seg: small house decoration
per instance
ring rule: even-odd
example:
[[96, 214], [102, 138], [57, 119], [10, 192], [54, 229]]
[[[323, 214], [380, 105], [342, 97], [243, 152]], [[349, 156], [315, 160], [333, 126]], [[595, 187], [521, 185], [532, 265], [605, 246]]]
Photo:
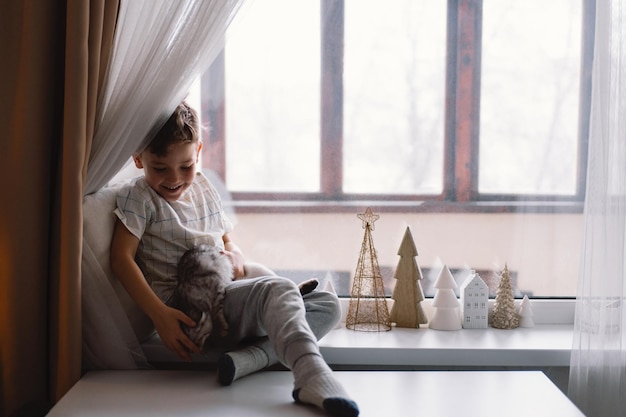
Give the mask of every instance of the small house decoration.
[[437, 330], [460, 330], [462, 327], [461, 323], [459, 303], [454, 290], [457, 286], [455, 281], [448, 267], [444, 265], [438, 277], [433, 286], [437, 289], [433, 301], [433, 315], [429, 323], [429, 328]]
[[524, 295], [518, 312], [519, 316], [519, 326], [523, 328], [529, 328], [534, 327], [535, 323], [534, 323], [532, 307], [529, 299], [527, 295]]
[[372, 209], [368, 208], [365, 212], [356, 216], [362, 220], [365, 231], [359, 258], [354, 278], [346, 321], [346, 327], [353, 330], [366, 331], [391, 331], [391, 322], [386, 299], [383, 280], [381, 274], [371, 232], [374, 230], [374, 223], [380, 216], [372, 213]]
[[488, 328], [488, 309], [489, 289], [485, 281], [481, 278], [479, 274], [472, 270], [460, 288], [460, 294], [462, 314], [462, 328]]
[[418, 255], [412, 235], [409, 227], [407, 227], [398, 252], [400, 259], [398, 263], [394, 277], [397, 281], [393, 291], [392, 297], [395, 301], [391, 310], [391, 321], [396, 323], [396, 327], [413, 328], [419, 328], [419, 324], [427, 324], [427, 319], [421, 305], [424, 297], [420, 282], [422, 278], [422, 274], [415, 258]]
[[506, 263], [500, 274], [500, 280], [498, 284], [494, 307], [490, 319], [490, 323], [492, 327], [502, 329], [511, 329], [519, 327], [519, 317], [515, 306], [514, 297], [510, 275]]

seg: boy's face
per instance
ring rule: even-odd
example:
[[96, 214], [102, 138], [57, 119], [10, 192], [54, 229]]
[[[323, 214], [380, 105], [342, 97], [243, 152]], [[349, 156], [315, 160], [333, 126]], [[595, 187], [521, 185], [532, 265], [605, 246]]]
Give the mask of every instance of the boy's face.
[[176, 143], [169, 146], [167, 154], [163, 157], [160, 157], [147, 150], [133, 157], [136, 167], [144, 170], [145, 179], [148, 185], [167, 201], [174, 201], [178, 199], [186, 189], [190, 186], [194, 179], [199, 155], [202, 145], [199, 143]]

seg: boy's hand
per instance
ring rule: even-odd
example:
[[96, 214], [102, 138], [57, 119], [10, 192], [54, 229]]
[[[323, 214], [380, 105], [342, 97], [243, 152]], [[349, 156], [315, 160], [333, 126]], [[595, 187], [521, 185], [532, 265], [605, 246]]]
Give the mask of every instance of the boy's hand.
[[190, 352], [196, 353], [200, 352], [200, 348], [193, 343], [182, 330], [180, 322], [190, 327], [195, 327], [196, 323], [181, 311], [164, 305], [163, 309], [156, 318], [153, 319], [156, 330], [167, 348], [177, 354], [183, 359], [187, 361], [192, 361]]
[[244, 277], [245, 273], [244, 268], [244, 258], [240, 251], [230, 251], [224, 250], [223, 254], [228, 257], [233, 267], [233, 279], [236, 280]]

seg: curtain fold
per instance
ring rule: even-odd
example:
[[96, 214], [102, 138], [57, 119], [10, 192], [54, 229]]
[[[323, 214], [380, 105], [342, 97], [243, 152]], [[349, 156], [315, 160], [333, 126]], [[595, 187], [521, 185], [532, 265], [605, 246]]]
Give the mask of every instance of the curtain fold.
[[572, 349], [568, 395], [585, 414], [596, 417], [614, 416], [617, 411], [626, 409], [626, 328], [626, 309], [624, 305], [626, 294], [626, 87], [626, 63], [623, 58], [626, 51], [626, 5], [620, 0], [598, 0], [596, 4], [596, 34], [595, 39], [587, 189], [584, 219], [585, 228], [583, 254], [581, 263], [574, 329], [574, 341]]
[[53, 209], [51, 250], [50, 320], [51, 335], [50, 352], [51, 398], [59, 400], [81, 376], [82, 327], [81, 316], [81, 271], [80, 256], [82, 249], [82, 201], [89, 152], [95, 127], [96, 105], [99, 85], [102, 78], [102, 70], [106, 70], [109, 50], [106, 46], [111, 44], [113, 31], [110, 26], [116, 22], [110, 17], [117, 15], [118, 1], [94, 0], [87, 2], [80, 0], [68, 0], [66, 11], [65, 60], [62, 146], [59, 150], [59, 165], [55, 205]]
[[[109, 67], [101, 89], [96, 112], [95, 131], [89, 159], [86, 182], [84, 190], [86, 197], [103, 188], [129, 159], [132, 153], [145, 147], [154, 127], [165, 122], [176, 106], [184, 99], [193, 83], [207, 68], [223, 47], [227, 29], [244, 0], [133, 0], [121, 1]], [[128, 317], [128, 304], [118, 301], [119, 290], [108, 266], [108, 253], [102, 254], [101, 242], [111, 238], [112, 229], [92, 238], [90, 234], [84, 234], [82, 263], [83, 307], [83, 360], [86, 367], [116, 369], [143, 368], [147, 366], [146, 359], [139, 347], [140, 340], [132, 330], [134, 317]], [[94, 218], [87, 218], [84, 224], [93, 224]], [[96, 216], [96, 212], [85, 214]]]

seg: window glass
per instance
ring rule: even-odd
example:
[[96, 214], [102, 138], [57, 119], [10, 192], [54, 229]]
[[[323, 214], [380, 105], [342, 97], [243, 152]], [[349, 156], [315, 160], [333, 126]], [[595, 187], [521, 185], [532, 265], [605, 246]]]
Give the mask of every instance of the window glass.
[[350, 193], [412, 194], [437, 194], [442, 191], [443, 177], [443, 148], [446, 40], [446, 1], [390, 0], [382, 3], [375, 0], [347, 0], [345, 4], [344, 105], [344, 191]]
[[241, 12], [228, 33], [225, 54], [226, 136], [226, 181], [232, 191], [319, 191], [319, 135], [320, 103], [319, 92], [320, 74], [320, 4], [314, 1], [264, 0], [249, 3]]
[[[434, 296], [433, 284], [445, 263], [459, 286], [473, 269], [485, 280], [493, 297], [500, 269], [508, 265], [516, 296], [547, 297], [575, 296], [582, 236], [582, 214], [533, 210], [533, 204], [491, 209], [493, 202], [455, 201], [459, 177], [476, 173], [460, 169], [443, 191], [444, 140], [448, 140], [446, 154], [452, 160], [479, 152], [478, 184], [470, 183], [482, 193], [566, 195], [576, 193], [580, 81], [581, 1], [483, 0], [482, 15], [461, 2], [402, 0], [345, 0], [342, 78], [343, 91], [343, 193], [433, 195], [444, 191], [448, 201], [433, 200], [421, 206], [376, 200], [383, 208], [373, 236], [378, 260], [388, 295], [395, 284], [394, 274], [399, 260], [398, 249], [407, 225], [411, 228], [419, 255], [416, 260], [422, 270], [424, 295]], [[279, 274], [300, 281], [314, 277], [319, 279], [323, 289], [329, 281], [341, 296], [349, 295], [364, 231], [356, 214], [366, 210], [361, 201], [300, 201], [317, 195], [287, 195], [283, 201], [244, 192], [320, 192], [320, 3], [315, 1], [258, 0], [248, 3], [229, 33], [225, 54], [226, 187], [234, 192], [236, 216], [235, 239], [249, 259], [265, 264]], [[460, 45], [478, 61], [481, 77], [475, 79], [481, 102], [463, 103], [453, 85], [445, 98], [446, 81], [457, 79], [462, 72], [446, 54], [454, 54]], [[478, 131], [478, 148], [454, 147], [455, 129], [444, 139], [445, 119], [454, 126], [461, 106], [478, 104], [464, 121]], [[470, 19], [477, 38], [455, 38], [455, 26], [445, 27], [457, 17]], [[447, 16], [447, 4], [458, 8]], [[445, 114], [446, 104], [457, 114]]]
[[580, 89], [582, 1], [552, 0], [548, 2], [541, 0], [484, 0], [482, 41], [479, 182], [479, 193], [572, 195], [576, 192], [578, 149], [578, 114]]

